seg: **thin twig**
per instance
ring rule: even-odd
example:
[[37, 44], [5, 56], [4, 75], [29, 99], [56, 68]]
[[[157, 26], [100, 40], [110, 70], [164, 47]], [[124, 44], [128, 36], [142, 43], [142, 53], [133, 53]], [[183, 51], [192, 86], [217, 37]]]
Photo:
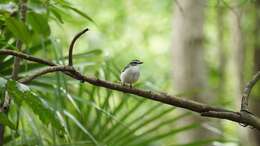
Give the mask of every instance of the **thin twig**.
[[90, 29], [87, 28], [83, 30], [76, 35], [75, 36], [71, 42], [69, 48], [69, 66], [73, 66], [73, 58], [72, 60], [73, 52], [74, 45], [76, 41], [76, 40], [86, 32]]

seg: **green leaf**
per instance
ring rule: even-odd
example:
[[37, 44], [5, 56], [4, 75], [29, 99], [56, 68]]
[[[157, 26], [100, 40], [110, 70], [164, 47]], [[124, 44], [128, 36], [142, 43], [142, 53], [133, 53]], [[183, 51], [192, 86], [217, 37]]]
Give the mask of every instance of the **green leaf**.
[[[120, 118], [120, 121], [124, 121], [132, 115], [133, 113], [138, 111], [138, 107], [139, 109], [143, 104], [145, 100], [143, 99], [139, 101], [138, 101], [131, 110], [124, 114], [122, 118]], [[111, 138], [112, 134], [113, 134], [118, 131], [120, 125], [118, 124], [116, 124], [108, 130], [101, 134], [103, 135], [101, 135], [102, 137], [105, 136], [104, 141], [106, 141], [106, 140]]]
[[56, 17], [58, 21], [62, 24], [64, 23], [62, 17], [60, 13], [62, 13], [60, 9], [58, 7], [52, 6], [53, 7], [49, 7], [50, 12]]
[[29, 12], [28, 14], [27, 12], [27, 21], [31, 26], [34, 31], [44, 36], [49, 36], [50, 34], [50, 29], [47, 18], [42, 14], [37, 13], [33, 12]]
[[[0, 113], [0, 123], [6, 125], [12, 129], [15, 129], [15, 126], [12, 121], [9, 120], [7, 115], [5, 113], [1, 112]], [[8, 81], [4, 78], [0, 77], [0, 95], [1, 103], [4, 98], [5, 94], [5, 89], [7, 82]]]
[[8, 29], [12, 32], [15, 37], [20, 40], [27, 44], [31, 43], [30, 42], [30, 34], [28, 29], [25, 24], [21, 21], [18, 20], [12, 17], [9, 17], [6, 21], [6, 25]]
[[25, 84], [18, 84], [14, 81], [10, 80], [7, 83], [7, 90], [10, 96], [11, 95], [15, 101], [18, 105], [21, 105], [23, 101], [23, 99], [27, 97], [28, 92], [30, 92], [30, 91], [29, 87], [24, 85]]
[[[162, 106], [160, 105], [162, 104], [157, 104], [155, 105], [150, 107], [148, 110], [138, 117], [137, 117], [126, 125], [131, 128], [131, 130], [124, 132], [120, 131], [115, 134], [113, 140], [112, 142], [115, 141], [114, 143], [116, 143], [118, 141], [126, 140], [128, 136], [135, 135], [133, 134], [137, 132], [136, 131], [142, 128], [146, 125], [155, 121], [159, 119], [163, 116], [174, 110], [171, 108], [164, 110], [163, 111], [158, 113], [158, 114], [154, 114], [154, 112], [154, 111], [158, 109], [163, 109], [158, 107]], [[149, 114], [153, 114], [153, 116], [149, 117]], [[134, 127], [132, 127], [131, 127], [132, 125], [138, 125]], [[142, 122], [139, 124], [135, 124], [139, 122]], [[147, 117], [145, 120], [144, 117]]]
[[95, 145], [98, 145], [98, 142], [92, 134], [80, 123], [81, 122], [77, 120], [73, 115], [66, 111], [64, 111], [64, 115], [65, 115], [70, 119], [84, 132], [91, 140]]
[[[181, 119], [187, 116], [188, 114], [189, 116], [189, 113], [185, 113], [183, 114], [182, 114], [176, 117], [173, 117], [169, 119], [164, 121], [164, 120], [161, 121], [157, 123], [152, 127], [151, 128], [146, 130], [139, 135], [138, 138], [139, 139], [143, 139], [147, 137], [153, 133], [159, 130], [159, 129], [164, 127], [170, 124], [173, 124], [180, 119]], [[135, 140], [136, 140], [136, 136], [134, 135], [135, 136], [130, 136], [125, 138], [121, 138], [122, 140], [121, 145], [123, 145]], [[148, 124], [146, 123], [142, 125], [144, 126], [142, 127], [144, 127]], [[131, 132], [137, 132], [132, 130], [131, 130]], [[160, 120], [160, 117], [159, 118]]]
[[4, 98], [5, 94], [5, 88], [7, 81], [5, 78], [0, 77], [0, 101], [2, 102]]
[[8, 118], [8, 117], [5, 113], [1, 112], [0, 113], [0, 122], [1, 124], [6, 125], [12, 129], [14, 129], [16, 128], [14, 123], [13, 125], [13, 121], [12, 123]]
[[161, 134], [158, 134], [154, 136], [143, 139], [138, 139], [134, 140], [127, 144], [130, 146], [141, 145], [147, 145], [151, 143], [152, 141], [168, 137], [168, 136], [172, 136], [182, 132], [185, 131], [186, 131], [199, 127], [199, 125], [197, 124], [191, 124], [187, 125], [180, 127], [177, 128]]
[[29, 87], [25, 85], [12, 80], [9, 80], [7, 83], [7, 90], [9, 94], [10, 95], [11, 95], [15, 102], [16, 103], [20, 105], [23, 101], [24, 102], [32, 109], [35, 114], [39, 116], [40, 120], [45, 124], [47, 125], [51, 122], [52, 126], [64, 132], [64, 128], [63, 127], [59, 121], [57, 116], [55, 112], [48, 104], [44, 99], [36, 95], [36, 93], [32, 91]]
[[71, 94], [67, 92], [68, 91], [63, 88], [60, 88], [60, 89], [63, 93], [65, 96], [76, 110], [80, 115], [81, 113], [81, 112], [77, 104], [74, 99], [74, 98]]
[[66, 8], [68, 8], [72, 10], [78, 14], [85, 18], [96, 25], [95, 21], [89, 16], [83, 12], [77, 9], [66, 4], [61, 5]]

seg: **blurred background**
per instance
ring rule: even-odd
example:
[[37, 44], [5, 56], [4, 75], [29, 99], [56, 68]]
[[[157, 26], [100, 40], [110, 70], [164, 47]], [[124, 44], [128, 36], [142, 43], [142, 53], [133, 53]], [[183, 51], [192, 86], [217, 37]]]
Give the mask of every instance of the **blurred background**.
[[[255, 72], [260, 70], [260, 0], [113, 0], [0, 0], [0, 49], [14, 49], [61, 64], [66, 64], [68, 60], [68, 46], [74, 35], [87, 27], [91, 29], [76, 42], [73, 59], [75, 68], [85, 75], [92, 76], [118, 83], [120, 71], [133, 59], [138, 59], [144, 62], [141, 68], [141, 77], [134, 87], [166, 93], [233, 110], [239, 111], [240, 107], [241, 93], [246, 82], [250, 80]], [[61, 73], [53, 73], [38, 78], [32, 82], [28, 86], [39, 101], [25, 102], [21, 103], [14, 99], [9, 110], [8, 118], [16, 126], [15, 130], [7, 127], [4, 135], [6, 145], [28, 145], [87, 146], [95, 145], [102, 146], [260, 146], [260, 132], [254, 129], [241, 127], [239, 124], [224, 120], [202, 118], [197, 114], [182, 109], [176, 108], [139, 97], [81, 83]], [[3, 81], [9, 79], [12, 72], [13, 57], [0, 56], [0, 75]], [[18, 76], [23, 77], [41, 69], [46, 66], [22, 60]], [[250, 111], [256, 114], [260, 113], [260, 89], [258, 84], [254, 88], [250, 97]], [[22, 19], [21, 8], [22, 4], [26, 5], [25, 20]], [[55, 121], [46, 109], [51, 109], [58, 120]], [[17, 39], [22, 41], [22, 47], [18, 48], [16, 44]], [[3, 101], [3, 91], [6, 89], [1, 87], [1, 101]], [[14, 89], [15, 92], [20, 93], [19, 89]]]

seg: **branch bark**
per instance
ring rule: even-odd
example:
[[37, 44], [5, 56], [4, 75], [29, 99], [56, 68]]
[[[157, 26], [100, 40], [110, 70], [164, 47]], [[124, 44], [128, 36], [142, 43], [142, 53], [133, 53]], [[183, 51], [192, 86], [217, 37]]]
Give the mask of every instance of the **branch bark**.
[[0, 51], [0, 55], [10, 55], [22, 58], [26, 60], [33, 61], [31, 62], [36, 62], [40, 64], [44, 64], [50, 66], [56, 66], [56, 64], [46, 60], [32, 56], [24, 53], [8, 49], [1, 49]]
[[248, 82], [244, 89], [242, 97], [241, 108], [242, 113], [244, 111], [248, 112], [249, 108], [248, 107], [249, 103], [248, 105], [249, 100], [249, 96], [251, 91], [253, 87], [257, 82], [259, 79], [260, 81], [260, 71], [258, 71], [254, 76], [252, 80]]
[[34, 79], [38, 77], [48, 73], [61, 71], [66, 72], [64, 71], [69, 71], [73, 70], [73, 68], [69, 66], [51, 66], [53, 67], [48, 67], [44, 69], [40, 70], [29, 76], [21, 79], [18, 81], [25, 84], [27, 84], [33, 80]]

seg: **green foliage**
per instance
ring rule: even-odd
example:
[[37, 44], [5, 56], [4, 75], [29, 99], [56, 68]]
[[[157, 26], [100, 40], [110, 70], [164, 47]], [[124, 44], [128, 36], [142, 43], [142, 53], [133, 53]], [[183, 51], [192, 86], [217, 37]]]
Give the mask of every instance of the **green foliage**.
[[3, 101], [5, 94], [5, 89], [7, 81], [7, 80], [1, 77], [0, 78], [0, 97], [1, 101]]
[[34, 31], [42, 35], [44, 36], [42, 37], [48, 37], [50, 34], [50, 29], [48, 23], [47, 17], [42, 14], [37, 13], [33, 12], [28, 12], [27, 15], [27, 20], [29, 25], [30, 23], [30, 25]]
[[24, 23], [19, 20], [15, 19], [16, 18], [9, 17], [6, 21], [6, 25], [7, 27], [13, 34], [16, 38], [23, 41], [24, 43], [29, 44], [31, 39], [30, 36], [29, 30], [28, 29]]
[[16, 128], [13, 122], [9, 120], [6, 114], [1, 112], [0, 115], [0, 122], [3, 124], [8, 126], [9, 128], [14, 129]]
[[[136, 58], [145, 62], [140, 81], [134, 86], [143, 89], [173, 93], [175, 88], [171, 81], [171, 36], [172, 8], [174, 1], [170, 0], [160, 1], [140, 0], [126, 1], [108, 0], [104, 1], [90, 0], [69, 1], [65, 0], [28, 0], [27, 6], [26, 21], [21, 21], [18, 12], [19, 5], [17, 0], [1, 0], [0, 5], [0, 48], [16, 49], [16, 40], [21, 40], [23, 44], [22, 51], [35, 56], [40, 57], [59, 64], [66, 64], [68, 59], [67, 50], [69, 42], [75, 34], [83, 28], [89, 27], [90, 31], [84, 37], [80, 38], [75, 46], [73, 57], [74, 67], [85, 75], [96, 77], [118, 83], [120, 71], [129, 61]], [[12, 98], [11, 107], [8, 115], [0, 113], [0, 123], [8, 126], [5, 135], [7, 146], [24, 145], [42, 145], [78, 146], [82, 145], [93, 146], [146, 146], [157, 145], [180, 146], [197, 146], [208, 145], [215, 141], [224, 143], [237, 137], [232, 132], [225, 138], [200, 139], [192, 142], [180, 142], [177, 135], [202, 127], [197, 123], [184, 124], [180, 122], [192, 114], [188, 113], [182, 113], [171, 107], [134, 96], [105, 89], [81, 83], [61, 73], [54, 73], [42, 76], [25, 85], [9, 79], [13, 68], [13, 57], [6, 57], [0, 56], [0, 98], [2, 102], [7, 92]], [[220, 1], [210, 1], [207, 6], [210, 18], [206, 23], [207, 53], [213, 54], [216, 45], [214, 41], [216, 32], [214, 26], [217, 14], [215, 8]], [[206, 58], [209, 69], [209, 88], [216, 89], [221, 84], [217, 61], [218, 59], [209, 54]], [[46, 66], [28, 61], [22, 61], [20, 66], [19, 77], [23, 78], [41, 69]], [[234, 101], [229, 98], [221, 99], [221, 106], [226, 105], [226, 101]], [[220, 5], [225, 7], [231, 1], [223, 1]], [[215, 93], [211, 93], [225, 97], [227, 93]], [[192, 97], [195, 91], [184, 94]], [[241, 0], [239, 5], [245, 4], [246, 0]], [[227, 33], [225, 29], [225, 39]]]
[[78, 9], [71, 6], [69, 5], [71, 4], [62, 4], [63, 7], [66, 8], [70, 9], [78, 14], [88, 20], [92, 22], [93, 23], [95, 23], [95, 21], [89, 16], [85, 13]]
[[7, 83], [7, 91], [8, 93], [13, 99], [18, 106], [21, 106], [22, 102], [24, 102], [33, 110], [35, 114], [39, 116], [40, 120], [47, 125], [51, 122], [52, 126], [62, 131], [63, 131], [63, 128], [59, 121], [55, 112], [48, 104], [44, 99], [40, 97], [27, 86], [25, 85], [12, 80], [9, 80]]

